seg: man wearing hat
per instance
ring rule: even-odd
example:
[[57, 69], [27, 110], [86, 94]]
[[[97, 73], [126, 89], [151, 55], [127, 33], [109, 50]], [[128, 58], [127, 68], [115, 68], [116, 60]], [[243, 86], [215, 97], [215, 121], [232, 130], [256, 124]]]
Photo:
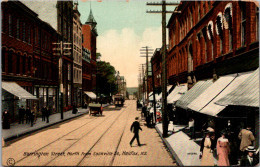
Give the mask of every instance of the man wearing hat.
[[131, 126], [130, 131], [135, 133], [134, 134], [134, 135], [131, 141], [130, 140], [130, 145], [132, 148], [132, 144], [135, 139], [137, 139], [138, 146], [141, 146], [139, 139], [139, 129], [142, 130], [141, 126], [140, 128], [140, 122], [139, 124], [138, 119], [140, 118], [136, 117], [135, 120]]
[[240, 166], [255, 166], [259, 163], [259, 159], [255, 156], [254, 155], [254, 154], [256, 151], [254, 147], [252, 146], [248, 146], [245, 151], [247, 151], [247, 156], [246, 156], [243, 158], [241, 160]]
[[240, 148], [241, 151], [244, 152], [246, 150], [248, 146], [253, 145], [253, 140], [254, 142], [255, 138], [252, 132], [251, 131], [251, 127], [248, 125], [246, 129], [242, 129], [239, 134], [239, 136], [238, 136], [241, 141]]

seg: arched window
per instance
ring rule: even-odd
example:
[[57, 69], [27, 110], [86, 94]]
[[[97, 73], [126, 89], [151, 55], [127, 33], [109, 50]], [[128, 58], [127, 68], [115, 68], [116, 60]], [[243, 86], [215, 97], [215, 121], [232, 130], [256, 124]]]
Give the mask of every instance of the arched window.
[[31, 75], [31, 67], [32, 61], [31, 63], [32, 60], [30, 55], [28, 58], [28, 75]]
[[241, 46], [244, 46], [245, 45], [246, 37], [246, 3], [244, 2], [240, 2], [241, 16]]
[[21, 20], [17, 19], [17, 31], [16, 36], [19, 40], [20, 38], [20, 21]]
[[16, 56], [16, 74], [20, 74], [20, 64], [21, 64], [20, 60], [21, 56], [20, 53], [17, 53]]
[[13, 73], [13, 70], [12, 72], [13, 68], [13, 52], [11, 49], [8, 53], [8, 73]]
[[205, 57], [205, 62], [208, 62], [208, 56], [207, 58], [208, 54], [207, 56], [208, 49], [207, 40], [208, 42], [207, 37], [207, 27], [204, 27], [202, 31], [204, 39], [204, 43]]
[[12, 22], [12, 17], [13, 16], [9, 15], [9, 22], [8, 20], [9, 26], [8, 25], [9, 31], [9, 35], [12, 36], [13, 34], [12, 35], [13, 31]]
[[23, 56], [22, 57], [22, 63], [23, 61], [22, 70], [22, 74], [25, 75], [26, 73], [26, 55], [25, 55]]
[[256, 39], [258, 42], [259, 38], [259, 7], [256, 7]]
[[5, 72], [5, 68], [6, 66], [5, 62], [6, 58], [6, 48], [2, 48], [2, 53], [1, 54], [2, 58], [1, 56], [2, 59], [1, 60], [2, 68], [2, 72]]
[[193, 53], [192, 44], [189, 45], [188, 54], [188, 72], [194, 71], [193, 70]]
[[225, 8], [224, 15], [224, 25], [225, 29], [228, 29], [228, 38], [229, 44], [228, 42], [229, 46], [229, 50], [230, 52], [233, 48], [233, 46], [232, 42], [233, 44], [232, 28], [232, 3], [228, 3]]
[[223, 51], [223, 20], [222, 13], [220, 12], [217, 17], [216, 20], [216, 31], [217, 35], [219, 35], [220, 48], [220, 52], [222, 55]]

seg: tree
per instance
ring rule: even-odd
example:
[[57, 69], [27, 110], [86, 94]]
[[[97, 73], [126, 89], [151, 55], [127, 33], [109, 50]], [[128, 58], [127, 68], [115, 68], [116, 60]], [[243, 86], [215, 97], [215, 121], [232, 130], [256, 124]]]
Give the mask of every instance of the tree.
[[116, 75], [116, 71], [114, 67], [108, 62], [103, 61], [99, 61], [98, 63], [97, 61], [97, 91], [99, 95], [102, 94], [107, 95], [105, 96], [110, 96], [110, 92], [112, 96], [114, 94], [117, 92], [116, 78], [115, 73]]

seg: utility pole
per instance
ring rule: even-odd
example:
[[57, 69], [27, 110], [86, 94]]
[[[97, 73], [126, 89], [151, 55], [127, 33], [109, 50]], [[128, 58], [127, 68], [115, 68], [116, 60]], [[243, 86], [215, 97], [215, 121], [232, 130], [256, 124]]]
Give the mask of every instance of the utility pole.
[[58, 42], [60, 43], [52, 43], [55, 47], [54, 46], [53, 51], [56, 52], [52, 55], [59, 55], [59, 84], [58, 93], [59, 91], [58, 98], [59, 99], [58, 102], [59, 103], [58, 105], [60, 108], [61, 116], [62, 121], [63, 119], [63, 109], [64, 91], [62, 80], [62, 76], [63, 70], [62, 65], [63, 67], [63, 60], [62, 56], [65, 55], [69, 55], [72, 53], [70, 52], [72, 48], [71, 47], [71, 43], [63, 43], [63, 41]]
[[156, 126], [156, 104], [155, 93], [156, 93], [155, 89], [154, 74], [152, 60], [153, 62], [153, 56], [151, 59], [151, 63], [152, 77], [153, 92], [153, 100], [154, 112], [155, 124]]
[[144, 51], [146, 52], [141, 52], [141, 54], [146, 54], [144, 55], [139, 56], [142, 57], [146, 57], [146, 102], [148, 105], [149, 99], [149, 93], [148, 90], [149, 92], [148, 87], [148, 57], [152, 57], [148, 55], [153, 53], [148, 51], [153, 51], [151, 48], [150, 50], [148, 46], [146, 46], [141, 48], [144, 48], [139, 51]]
[[166, 0], [162, 0], [162, 2], [160, 3], [147, 3], [147, 5], [156, 6], [162, 6], [162, 11], [147, 11], [147, 13], [161, 13], [162, 15], [162, 112], [163, 130], [163, 137], [167, 137], [168, 135], [168, 119], [167, 102], [167, 98], [166, 94], [167, 88], [167, 81], [166, 64], [167, 66], [166, 59], [166, 13], [180, 13], [176, 11], [166, 11], [166, 5], [171, 5], [176, 6], [180, 4], [178, 3], [166, 3]]

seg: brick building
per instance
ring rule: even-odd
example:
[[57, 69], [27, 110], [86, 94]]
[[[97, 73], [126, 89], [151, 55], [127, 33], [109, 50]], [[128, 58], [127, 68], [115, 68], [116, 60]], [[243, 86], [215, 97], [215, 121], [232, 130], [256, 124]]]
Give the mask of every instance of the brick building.
[[[95, 92], [96, 94], [96, 75], [97, 71], [96, 58], [96, 39], [98, 35], [97, 32], [96, 28], [97, 22], [96, 22], [92, 13], [92, 10], [90, 10], [90, 13], [87, 21], [82, 25], [82, 29], [83, 41], [82, 45], [84, 53], [82, 54], [84, 54], [82, 62], [82, 70], [83, 68], [82, 75], [82, 85], [83, 91], [91, 92]], [[84, 99], [86, 102], [86, 97]]]
[[161, 90], [161, 78], [162, 68], [161, 64], [162, 58], [161, 50], [162, 49], [158, 48], [154, 51], [153, 57], [151, 59], [151, 63], [153, 67], [154, 79], [155, 88], [158, 92], [157, 93]]
[[[65, 47], [70, 48], [68, 47], [73, 47], [73, 1], [71, 0], [67, 0], [69, 1], [57, 1], [56, 7], [57, 9], [57, 31], [60, 36], [59, 41], [60, 43], [61, 41], [64, 43], [71, 44], [63, 47]], [[65, 111], [71, 109], [73, 104], [72, 99], [73, 101], [73, 51], [71, 50], [65, 50], [62, 56], [62, 84], [60, 89], [63, 94], [63, 110]]]
[[11, 114], [12, 121], [17, 120], [17, 114], [18, 106], [25, 105], [32, 107], [33, 103], [36, 104], [39, 109], [45, 104], [51, 108], [53, 113], [57, 111], [57, 99], [58, 77], [58, 58], [52, 54], [52, 43], [57, 41], [58, 34], [56, 32], [50, 25], [42, 21], [38, 17], [38, 15], [22, 3], [18, 1], [9, 1], [7, 2], [2, 2], [2, 78], [3, 82], [8, 81], [16, 82], [18, 85], [22, 87], [30, 93], [37, 96], [38, 100], [25, 100], [27, 101], [20, 100], [13, 96], [9, 98], [11, 96], [7, 91], [2, 89], [3, 96], [7, 95], [9, 100], [2, 99], [2, 109], [8, 109]]
[[73, 100], [76, 106], [78, 107], [82, 105], [82, 25], [80, 19], [80, 14], [78, 10], [78, 3], [75, 3], [74, 6], [73, 13], [74, 11], [73, 20], [73, 82], [74, 98]]
[[177, 11], [181, 11], [181, 14], [172, 14], [167, 26], [169, 29], [169, 46], [167, 60], [168, 80], [171, 85], [177, 82], [183, 83], [187, 81], [187, 76], [192, 74], [194, 81], [208, 78], [212, 78], [213, 74], [217, 74], [219, 76], [228, 74], [253, 70], [258, 67], [259, 53], [259, 38], [258, 27], [259, 21], [258, 14], [259, 10], [254, 2], [232, 1], [181, 1], [180, 5], [176, 9]]

